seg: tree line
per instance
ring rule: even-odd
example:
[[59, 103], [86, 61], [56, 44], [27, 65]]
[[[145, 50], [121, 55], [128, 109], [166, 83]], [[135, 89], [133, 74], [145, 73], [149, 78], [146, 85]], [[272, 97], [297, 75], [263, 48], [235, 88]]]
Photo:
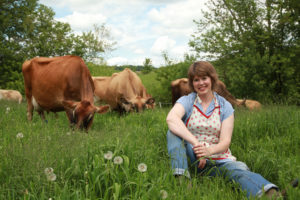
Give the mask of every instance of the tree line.
[[60, 22], [54, 20], [54, 13], [52, 9], [41, 4], [36, 0], [2, 0], [0, 14], [0, 40], [0, 87], [23, 91], [23, 81], [21, 71], [21, 65], [25, 60], [38, 56], [58, 56], [68, 54], [81, 56], [94, 71], [102, 72], [106, 75], [114, 70], [123, 70], [126, 66], [134, 71], [140, 71], [144, 74], [155, 72], [156, 78], [160, 85], [159, 98], [167, 101], [170, 96], [169, 86], [172, 80], [187, 76], [187, 70], [191, 63], [197, 60], [203, 60], [210, 61], [216, 67], [220, 79], [224, 82], [231, 93], [238, 98], [250, 98], [265, 102], [282, 102], [300, 105], [300, 63], [300, 5], [298, 0], [208, 0], [208, 9], [201, 11], [204, 17], [200, 19], [194, 19], [195, 30], [190, 39], [189, 45], [196, 54], [184, 56], [184, 60], [176, 63], [169, 58], [166, 52], [161, 53], [167, 64], [154, 69], [150, 58], [145, 58], [145, 62], [140, 66], [125, 65], [121, 66], [112, 66], [113, 70], [108, 68], [100, 54], [113, 50], [116, 43], [111, 37], [105, 25], [95, 26], [93, 31], [85, 32], [80, 35], [75, 35], [71, 29], [69, 24]]
[[300, 105], [300, 95], [299, 91], [300, 85], [300, 9], [300, 5], [298, 0], [267, 0], [263, 1], [257, 0], [209, 0], [209, 11], [204, 11], [204, 18], [199, 20], [194, 21], [197, 27], [197, 31], [193, 34], [189, 44], [200, 55], [204, 53], [206, 57], [213, 61], [218, 70], [220, 77], [226, 84], [230, 91], [240, 97], [248, 97], [260, 100], [275, 102], [281, 101]]
[[54, 20], [54, 11], [50, 8], [42, 4], [38, 4], [38, 0], [2, 0], [0, 4], [0, 41], [0, 87], [3, 88], [15, 89], [23, 91], [23, 82], [21, 70], [22, 63], [26, 60], [37, 56], [46, 57], [60, 56], [70, 54], [82, 57], [87, 62], [103, 62], [102, 53], [113, 50], [116, 43], [110, 36], [110, 33], [105, 24], [95, 25], [93, 31], [84, 32], [80, 35], [76, 35], [72, 30], [69, 24]]
[[197, 27], [189, 42], [189, 46], [196, 52], [193, 56], [186, 55], [184, 61], [176, 64], [172, 63], [157, 70], [159, 74], [158, 77], [162, 82], [162, 84], [170, 84], [171, 81], [177, 78], [187, 77], [187, 68], [195, 59], [210, 61], [216, 68], [220, 79], [224, 82], [231, 93], [238, 98], [246, 98], [255, 99], [267, 103], [280, 103], [300, 105], [300, 13], [300, 5], [298, 0], [267, 0], [263, 1], [255, 0], [209, 0], [207, 4], [209, 10], [202, 10], [203, 18], [193, 21]]

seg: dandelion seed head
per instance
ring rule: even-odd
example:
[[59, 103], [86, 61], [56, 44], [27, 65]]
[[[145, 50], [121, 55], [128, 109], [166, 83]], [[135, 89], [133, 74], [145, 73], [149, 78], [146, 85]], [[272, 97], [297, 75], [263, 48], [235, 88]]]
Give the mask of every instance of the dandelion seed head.
[[65, 133], [69, 136], [71, 135], [71, 132], [69, 132]]
[[53, 168], [49, 167], [47, 168], [45, 168], [44, 173], [47, 175], [49, 175], [53, 173], [54, 172]]
[[147, 170], [147, 165], [144, 163], [140, 163], [138, 166], [138, 171], [142, 172], [146, 172]]
[[55, 181], [57, 177], [56, 176], [53, 172], [52, 174], [47, 175], [47, 180], [50, 181]]
[[168, 194], [166, 190], [160, 190], [161, 197], [162, 199], [166, 199], [168, 196]]
[[110, 151], [108, 151], [108, 152], [104, 154], [104, 158], [108, 160], [111, 160], [113, 156], [113, 153]]
[[6, 110], [6, 114], [8, 114], [10, 110], [10, 107], [7, 107]]
[[15, 136], [19, 139], [23, 138], [24, 137], [23, 133], [19, 132], [21, 133], [19, 133]]
[[123, 163], [123, 158], [119, 156], [116, 156], [113, 161], [115, 165], [116, 164], [119, 165]]

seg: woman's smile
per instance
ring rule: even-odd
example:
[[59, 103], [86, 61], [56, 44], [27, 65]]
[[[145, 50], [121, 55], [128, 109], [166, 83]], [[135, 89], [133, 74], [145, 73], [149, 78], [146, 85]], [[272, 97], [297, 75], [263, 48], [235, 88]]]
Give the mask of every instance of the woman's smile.
[[204, 76], [198, 77], [200, 76], [195, 76], [193, 81], [193, 85], [196, 92], [200, 95], [202, 95], [207, 93], [211, 91], [211, 78], [208, 76]]

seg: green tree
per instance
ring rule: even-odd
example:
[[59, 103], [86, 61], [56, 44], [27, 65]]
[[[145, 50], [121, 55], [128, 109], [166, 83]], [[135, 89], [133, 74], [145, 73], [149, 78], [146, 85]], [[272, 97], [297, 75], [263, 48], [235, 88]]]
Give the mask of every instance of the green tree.
[[95, 25], [93, 31], [86, 32], [81, 35], [74, 35], [69, 24], [60, 22], [54, 20], [54, 11], [50, 8], [41, 4], [36, 0], [20, 0], [16, 1], [4, 0], [0, 2], [1, 7], [0, 14], [0, 37], [1, 41], [0, 46], [0, 87], [7, 89], [16, 89], [24, 93], [23, 80], [21, 70], [22, 63], [26, 60], [38, 56], [48, 57], [53, 56], [60, 56], [70, 54], [80, 56], [88, 62], [92, 62], [104, 63], [102, 53], [113, 50], [116, 43], [111, 39], [109, 30], [103, 24], [100, 26]]
[[6, 88], [10, 88], [19, 89], [21, 92], [23, 88], [22, 84], [22, 75], [20, 74], [21, 70], [21, 65], [24, 60], [25, 55], [23, 49], [23, 44], [26, 39], [27, 32], [30, 28], [29, 24], [33, 24], [32, 23], [34, 19], [31, 14], [34, 10], [37, 5], [37, 0], [2, 0], [0, 3], [0, 44], [0, 87], [5, 89]]
[[93, 31], [83, 32], [83, 34], [79, 36], [74, 37], [74, 49], [73, 54], [81, 56], [82, 58], [88, 62], [98, 62], [102, 60], [103, 60], [102, 54], [105, 53], [115, 50], [116, 40], [115, 42], [111, 36], [110, 30], [103, 24], [100, 26], [95, 24], [94, 27]]
[[26, 59], [32, 58], [36, 56], [46, 57], [55, 56], [59, 56], [68, 54], [72, 54], [73, 46], [73, 36], [70, 25], [66, 23], [59, 22], [54, 20], [55, 13], [52, 9], [41, 4], [39, 4], [31, 15], [34, 20], [31, 24], [24, 24], [29, 27], [27, 33], [27, 34], [23, 41], [24, 52], [27, 54]]
[[165, 50], [166, 51], [162, 51], [162, 53], [161, 53], [163, 58], [165, 62], [166, 67], [168, 65], [174, 64], [173, 63], [175, 62], [171, 60], [170, 56], [169, 56], [167, 51]]
[[299, 4], [294, 0], [268, 0], [263, 3], [257, 0], [210, 0], [209, 11], [204, 11], [204, 18], [195, 22], [197, 30], [188, 44], [197, 52], [200, 57], [213, 61], [219, 73], [220, 77], [235, 96], [253, 98], [260, 100], [268, 99], [274, 101], [283, 100], [287, 100], [292, 103], [299, 101], [299, 77], [299, 72], [295, 69], [299, 68]]
[[152, 65], [152, 60], [149, 58], [145, 58], [145, 60], [143, 64], [143, 68], [142, 73], [147, 74], [151, 72], [154, 68]]

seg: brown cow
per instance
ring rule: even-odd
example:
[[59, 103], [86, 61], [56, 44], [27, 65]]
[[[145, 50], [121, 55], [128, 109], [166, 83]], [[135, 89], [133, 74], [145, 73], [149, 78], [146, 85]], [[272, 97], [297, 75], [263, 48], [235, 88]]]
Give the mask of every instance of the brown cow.
[[20, 105], [22, 101], [22, 96], [20, 92], [16, 90], [6, 90], [0, 89], [0, 100], [3, 99], [13, 101], [17, 101]]
[[95, 94], [96, 98], [101, 100], [109, 104], [113, 110], [119, 111], [120, 113], [134, 111], [141, 112], [145, 107], [153, 108], [155, 101], [148, 93], [147, 95], [146, 89], [143, 85], [141, 80], [136, 73], [132, 72], [129, 68], [125, 68], [122, 72], [116, 73], [109, 77], [108, 76], [100, 77], [93, 77], [95, 88]]
[[[178, 99], [182, 96], [187, 95], [192, 92], [192, 91], [189, 86], [188, 82], [188, 78], [179, 78], [181, 79], [177, 79], [171, 82], [172, 96], [172, 105], [174, 105]], [[216, 87], [216, 91], [219, 95], [223, 97], [228, 101], [234, 106], [241, 106], [242, 104], [242, 102], [238, 102], [235, 98], [235, 97], [231, 95], [231, 94], [227, 89], [225, 85], [222, 81], [218, 80]]]
[[244, 106], [250, 110], [259, 110], [261, 107], [261, 103], [255, 100], [245, 99], [241, 100], [243, 99], [237, 99], [238, 102], [240, 102], [240, 104], [246, 105]]
[[187, 95], [192, 92], [191, 91], [191, 90], [188, 83], [188, 78], [179, 78], [181, 79], [177, 79], [171, 82], [172, 98], [172, 105], [174, 105], [178, 99], [182, 96]]
[[83, 60], [77, 56], [70, 56], [55, 57], [51, 58], [39, 57], [23, 62], [22, 70], [24, 78], [26, 99], [27, 99], [27, 117], [30, 122], [32, 119], [33, 111], [35, 108], [43, 120], [44, 118], [44, 110], [53, 112], [66, 111], [66, 113], [71, 125], [75, 124], [77, 128], [83, 128], [87, 131], [92, 123], [95, 112], [100, 113], [105, 113], [109, 108], [109, 106], [102, 106], [96, 107], [93, 100], [94, 86], [90, 73]]

